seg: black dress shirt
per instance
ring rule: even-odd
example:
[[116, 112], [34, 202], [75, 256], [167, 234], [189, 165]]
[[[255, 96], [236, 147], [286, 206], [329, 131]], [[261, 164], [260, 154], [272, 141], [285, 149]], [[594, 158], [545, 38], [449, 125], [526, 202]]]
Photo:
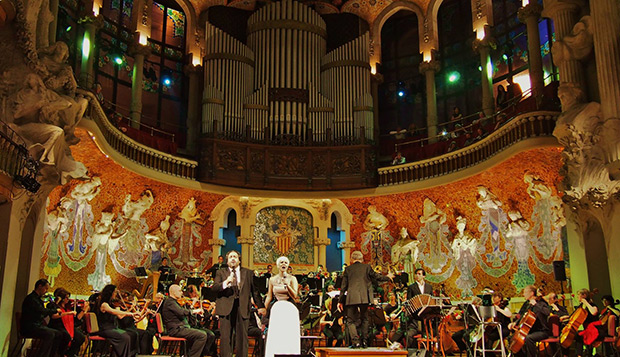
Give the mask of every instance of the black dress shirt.
[[44, 318], [57, 313], [57, 309], [49, 309], [45, 308], [44, 304], [39, 295], [34, 291], [27, 295], [22, 304], [21, 327], [21, 331], [26, 332], [44, 326]]

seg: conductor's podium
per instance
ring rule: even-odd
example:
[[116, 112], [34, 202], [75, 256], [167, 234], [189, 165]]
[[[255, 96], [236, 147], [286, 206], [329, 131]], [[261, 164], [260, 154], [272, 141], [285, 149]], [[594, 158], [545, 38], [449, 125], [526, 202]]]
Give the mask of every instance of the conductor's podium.
[[405, 350], [393, 350], [386, 348], [377, 348], [353, 349], [345, 347], [318, 347], [315, 349], [317, 357], [327, 357], [338, 356], [342, 357], [349, 356], [371, 356], [375, 357], [386, 356], [408, 356], [408, 352]]

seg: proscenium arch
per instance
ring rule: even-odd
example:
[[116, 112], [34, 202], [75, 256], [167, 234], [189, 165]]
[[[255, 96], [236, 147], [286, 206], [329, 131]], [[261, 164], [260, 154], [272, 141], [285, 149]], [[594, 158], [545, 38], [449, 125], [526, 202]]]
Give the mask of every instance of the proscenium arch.
[[420, 34], [422, 34], [424, 29], [423, 26], [425, 17], [421, 7], [414, 3], [401, 0], [393, 3], [386, 7], [375, 19], [371, 28], [371, 36], [374, 52], [370, 60], [371, 67], [375, 67], [377, 63], [381, 63], [381, 31], [384, 24], [389, 18], [400, 10], [404, 10], [413, 12], [417, 15], [418, 21], [418, 29]]

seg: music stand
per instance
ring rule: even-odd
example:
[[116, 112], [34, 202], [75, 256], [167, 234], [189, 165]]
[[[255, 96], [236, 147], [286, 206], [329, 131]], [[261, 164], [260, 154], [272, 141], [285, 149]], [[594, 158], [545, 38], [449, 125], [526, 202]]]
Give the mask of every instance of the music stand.
[[203, 278], [199, 277], [189, 277], [187, 280], [187, 285], [193, 285], [197, 287], [200, 287], [203, 281]]
[[201, 294], [203, 298], [204, 299], [213, 302], [217, 299], [217, 293], [210, 287], [203, 287], [201, 290]]
[[148, 275], [145, 268], [143, 267], [136, 267], [133, 269], [136, 275], [136, 277], [147, 277]]

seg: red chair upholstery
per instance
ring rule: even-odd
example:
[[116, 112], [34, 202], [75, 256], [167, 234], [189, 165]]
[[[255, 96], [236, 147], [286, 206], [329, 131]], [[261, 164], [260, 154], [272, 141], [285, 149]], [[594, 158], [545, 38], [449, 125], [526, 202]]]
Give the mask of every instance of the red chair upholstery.
[[551, 337], [550, 337], [539, 342], [538, 345], [544, 347], [545, 354], [547, 354], [548, 350], [551, 345], [555, 345], [555, 350], [553, 356], [561, 355], [561, 346], [559, 341], [560, 333], [560, 320], [559, 316], [555, 315], [551, 315], [548, 320], [551, 328]]
[[86, 356], [92, 354], [92, 341], [107, 341], [104, 337], [96, 335], [99, 330], [97, 318], [96, 314], [92, 312], [87, 312], [84, 317], [87, 335], [87, 345], [85, 353]]
[[[607, 322], [607, 336], [603, 340], [603, 347], [604, 355], [610, 355], [610, 353], [607, 350], [609, 346], [613, 346], [617, 338], [616, 330], [617, 320], [616, 316], [610, 315]], [[617, 355], [619, 351], [612, 352], [611, 355], [615, 355]]]
[[164, 335], [165, 330], [161, 316], [158, 312], [155, 316], [155, 318], [157, 329], [157, 336], [159, 343], [159, 348], [158, 353], [161, 353], [162, 347], [165, 343], [169, 343], [173, 345], [173, 346], [176, 351], [176, 345], [179, 344], [182, 348], [184, 356], [187, 356], [187, 341], [185, 338], [175, 337]]

